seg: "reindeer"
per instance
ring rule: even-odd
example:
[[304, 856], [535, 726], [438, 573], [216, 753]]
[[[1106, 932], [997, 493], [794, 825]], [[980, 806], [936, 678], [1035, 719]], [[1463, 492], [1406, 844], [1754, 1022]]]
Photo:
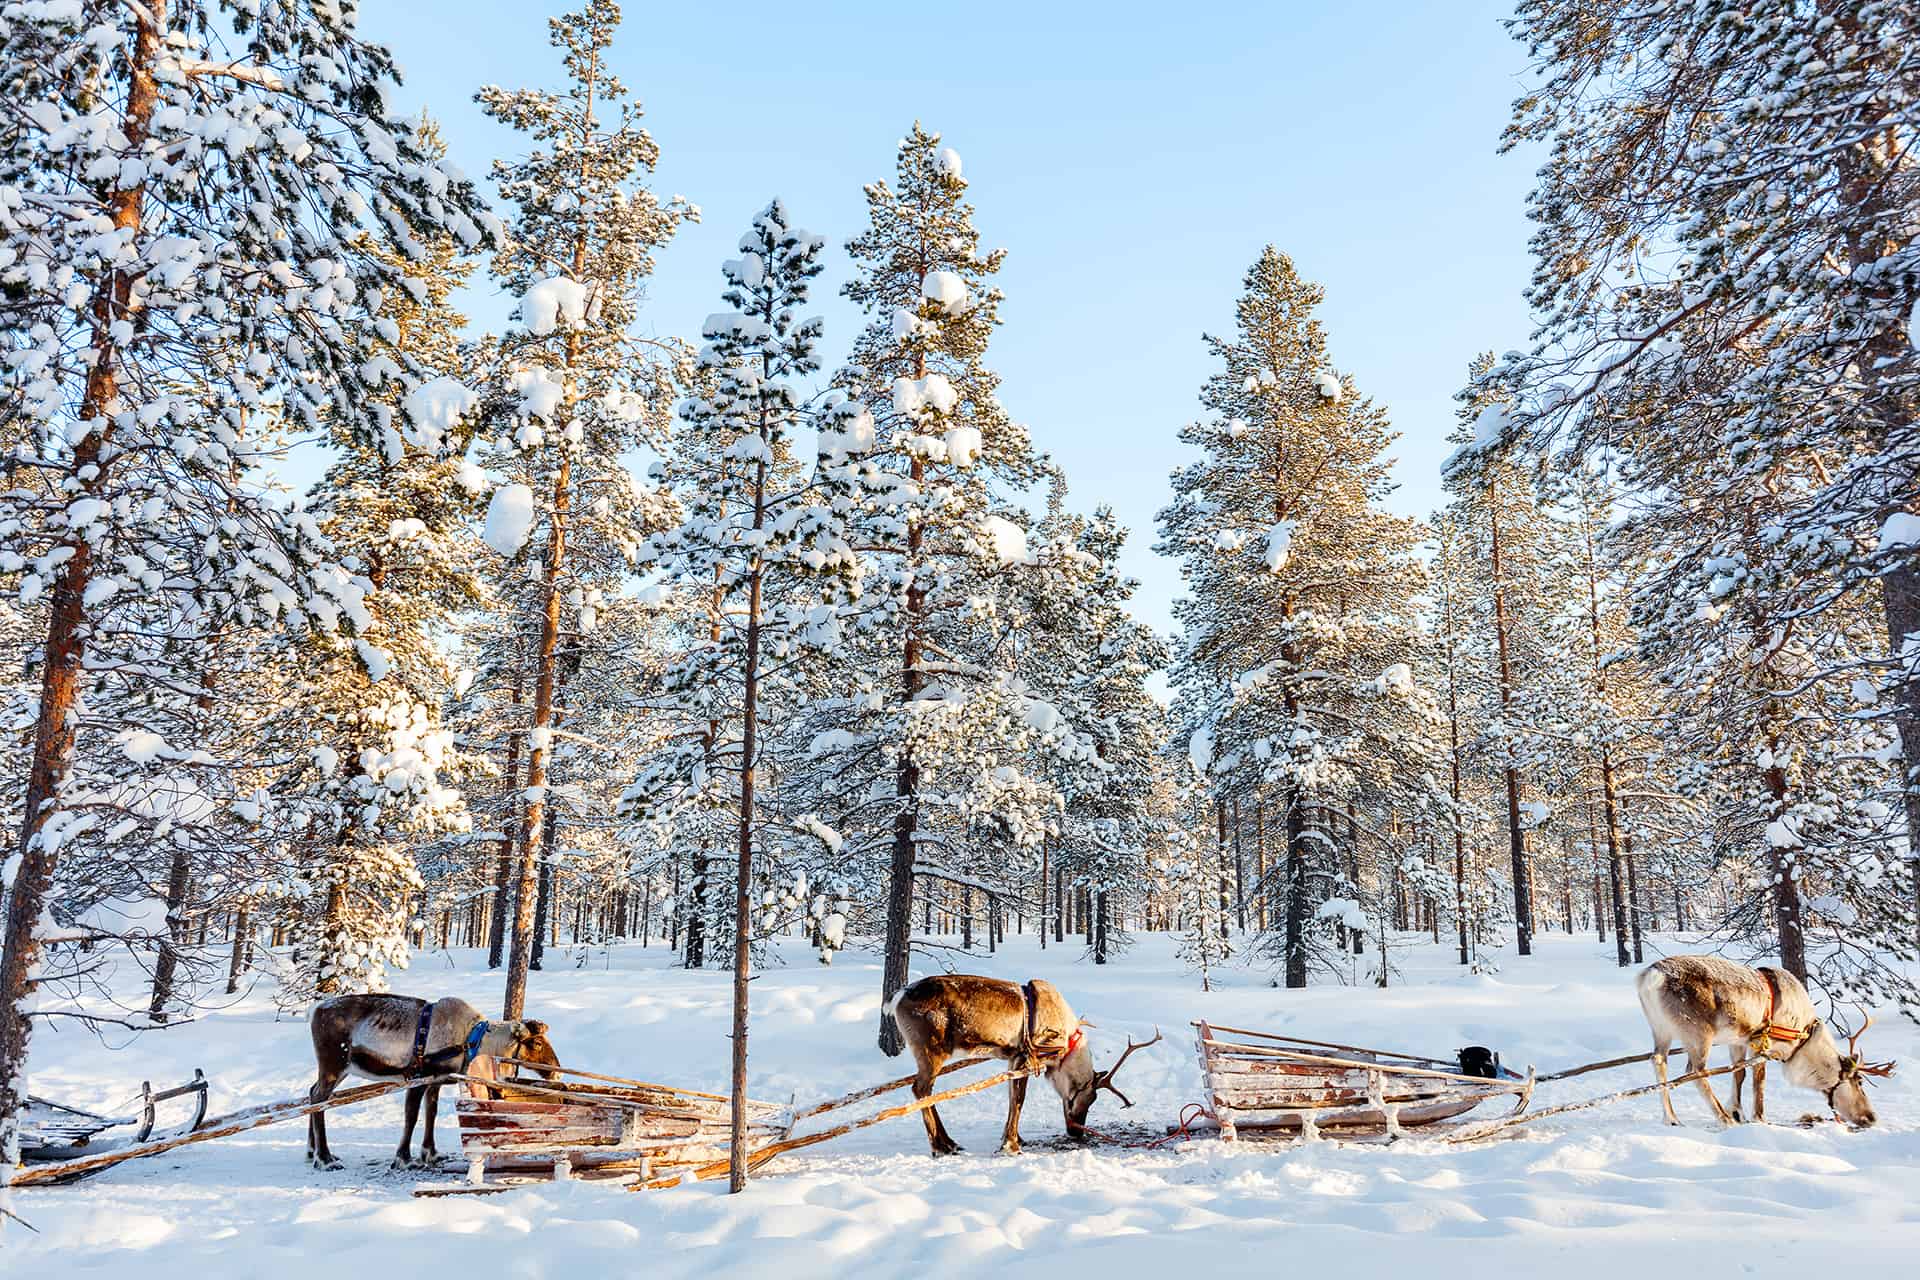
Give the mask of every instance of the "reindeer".
[[[318, 1075], [307, 1097], [313, 1104], [327, 1100], [350, 1071], [370, 1079], [417, 1078], [470, 1069], [477, 1057], [512, 1058], [534, 1064], [560, 1065], [541, 1021], [488, 1021], [470, 1004], [452, 997], [433, 1002], [390, 994], [341, 995], [319, 1001], [309, 1017]], [[404, 1130], [392, 1164], [395, 1169], [413, 1164], [410, 1145], [424, 1096], [426, 1121], [419, 1164], [432, 1164], [438, 1157], [434, 1132], [440, 1085], [420, 1085], [406, 1091]], [[307, 1160], [324, 1169], [342, 1168], [328, 1146], [324, 1111], [310, 1116]], [[555, 1074], [536, 1065], [540, 1074], [550, 1080]]]
[[1706, 1078], [1696, 1082], [1722, 1124], [1739, 1123], [1746, 1062], [1754, 1058], [1754, 1120], [1764, 1121], [1764, 1079], [1768, 1060], [1779, 1060], [1790, 1083], [1822, 1092], [1830, 1108], [1844, 1121], [1864, 1128], [1877, 1120], [1862, 1083], [1866, 1077], [1891, 1074], [1893, 1063], [1867, 1064], [1859, 1056], [1858, 1043], [1872, 1019], [1851, 1036], [1847, 1053], [1841, 1053], [1831, 1032], [1817, 1015], [1804, 985], [1792, 975], [1772, 967], [1755, 969], [1712, 956], [1676, 956], [1661, 960], [1642, 971], [1635, 982], [1640, 1001], [1654, 1038], [1654, 1065], [1668, 1124], [1679, 1124], [1667, 1086], [1667, 1054], [1676, 1040], [1686, 1050], [1688, 1074], [1704, 1068], [1713, 1044], [1728, 1044], [1733, 1065], [1732, 1110], [1722, 1104]]
[[[1132, 1042], [1108, 1071], [1096, 1071], [1078, 1019], [1054, 985], [1038, 979], [1021, 986], [1004, 980], [968, 975], [929, 976], [898, 991], [890, 1003], [890, 1012], [918, 1067], [912, 1091], [917, 1099], [930, 1096], [940, 1070], [951, 1057], [994, 1057], [1030, 1073], [1044, 1073], [1062, 1100], [1066, 1130], [1080, 1141], [1090, 1136], [1084, 1122], [1098, 1091], [1104, 1088], [1132, 1105], [1112, 1080], [1131, 1052], [1159, 1041]], [[1019, 1121], [1029, 1078], [1024, 1074], [1009, 1082], [1009, 1106], [999, 1151], [1008, 1155], [1020, 1152]], [[934, 1107], [922, 1111], [933, 1156], [961, 1153]]]

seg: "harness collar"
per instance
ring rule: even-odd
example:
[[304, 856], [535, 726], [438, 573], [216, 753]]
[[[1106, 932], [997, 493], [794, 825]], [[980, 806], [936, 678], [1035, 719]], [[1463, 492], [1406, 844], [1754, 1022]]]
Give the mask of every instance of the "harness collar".
[[475, 1057], [479, 1056], [479, 1048], [485, 1036], [492, 1027], [489, 1021], [481, 1018], [470, 1030], [463, 1044], [463, 1060], [461, 1070], [463, 1074], [470, 1067]]
[[1778, 995], [1777, 977], [1774, 969], [1763, 967], [1758, 970], [1764, 980], [1767, 992], [1767, 1010], [1763, 1033], [1765, 1043], [1761, 1050], [1782, 1043], [1795, 1045], [1795, 1049], [1785, 1056], [1790, 1057], [1809, 1038], [1811, 1028], [1793, 1028], [1777, 1023], [1775, 1017]]
[[[1029, 1059], [1039, 1066], [1043, 1057], [1034, 1049], [1037, 1032], [1038, 997], [1034, 982], [1028, 981], [1021, 986], [1027, 1014], [1026, 1023], [1026, 1036]], [[1064, 1049], [1056, 1055], [1049, 1051], [1045, 1056], [1049, 1060], [1046, 1064], [1048, 1068], [1063, 1061], [1074, 1053], [1083, 1040], [1083, 1030], [1077, 1024], [1069, 1036]]]
[[425, 1074], [427, 1059], [425, 1049], [433, 1014], [433, 1004], [421, 1000], [408, 1074], [414, 1076]]

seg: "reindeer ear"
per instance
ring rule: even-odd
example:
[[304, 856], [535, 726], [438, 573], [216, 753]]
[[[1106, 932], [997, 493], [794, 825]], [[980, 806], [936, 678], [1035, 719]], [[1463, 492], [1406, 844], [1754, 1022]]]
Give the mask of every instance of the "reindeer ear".
[[537, 1020], [528, 1020], [523, 1024], [529, 1037], [544, 1036], [548, 1030], [548, 1024]]

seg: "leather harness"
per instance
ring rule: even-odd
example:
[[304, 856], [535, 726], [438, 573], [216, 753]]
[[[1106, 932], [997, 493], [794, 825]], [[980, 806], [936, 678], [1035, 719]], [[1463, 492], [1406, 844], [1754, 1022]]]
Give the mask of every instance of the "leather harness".
[[425, 1052], [435, 1006], [431, 1002], [421, 1001], [411, 1057], [405, 1074], [408, 1078], [431, 1074], [438, 1075], [448, 1067], [457, 1054], [461, 1059], [459, 1071], [464, 1074], [478, 1055], [479, 1046], [492, 1025], [485, 1019], [477, 1021], [462, 1042], [437, 1051], [430, 1055]]
[[1757, 1041], [1764, 1041], [1758, 1047], [1762, 1056], [1770, 1056], [1764, 1051], [1777, 1044], [1790, 1044], [1796, 1047], [1784, 1056], [1789, 1057], [1809, 1037], [1811, 1028], [1793, 1028], [1777, 1023], [1775, 1017], [1779, 991], [1776, 973], [1772, 968], [1763, 967], [1758, 970], [1766, 985], [1768, 1001], [1766, 1017], [1763, 1032], [1753, 1038]]
[[[1040, 1063], [1042, 1056], [1036, 1049], [1038, 994], [1033, 982], [1029, 981], [1021, 985], [1027, 1013], [1026, 1028], [1027, 1056], [1037, 1067]], [[1045, 1056], [1052, 1061], [1046, 1065], [1055, 1065], [1072, 1055], [1083, 1039], [1082, 1029], [1077, 1024], [1069, 1037], [1064, 1048], [1055, 1055], [1050, 1047]]]

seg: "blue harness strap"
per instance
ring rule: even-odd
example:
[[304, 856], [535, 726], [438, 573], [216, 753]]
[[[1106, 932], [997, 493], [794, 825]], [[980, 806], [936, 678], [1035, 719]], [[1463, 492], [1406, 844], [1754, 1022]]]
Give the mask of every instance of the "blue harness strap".
[[480, 1046], [491, 1025], [486, 1019], [477, 1022], [469, 1032], [464, 1044], [464, 1057], [461, 1069], [463, 1073], [470, 1067], [475, 1057], [479, 1055]]

